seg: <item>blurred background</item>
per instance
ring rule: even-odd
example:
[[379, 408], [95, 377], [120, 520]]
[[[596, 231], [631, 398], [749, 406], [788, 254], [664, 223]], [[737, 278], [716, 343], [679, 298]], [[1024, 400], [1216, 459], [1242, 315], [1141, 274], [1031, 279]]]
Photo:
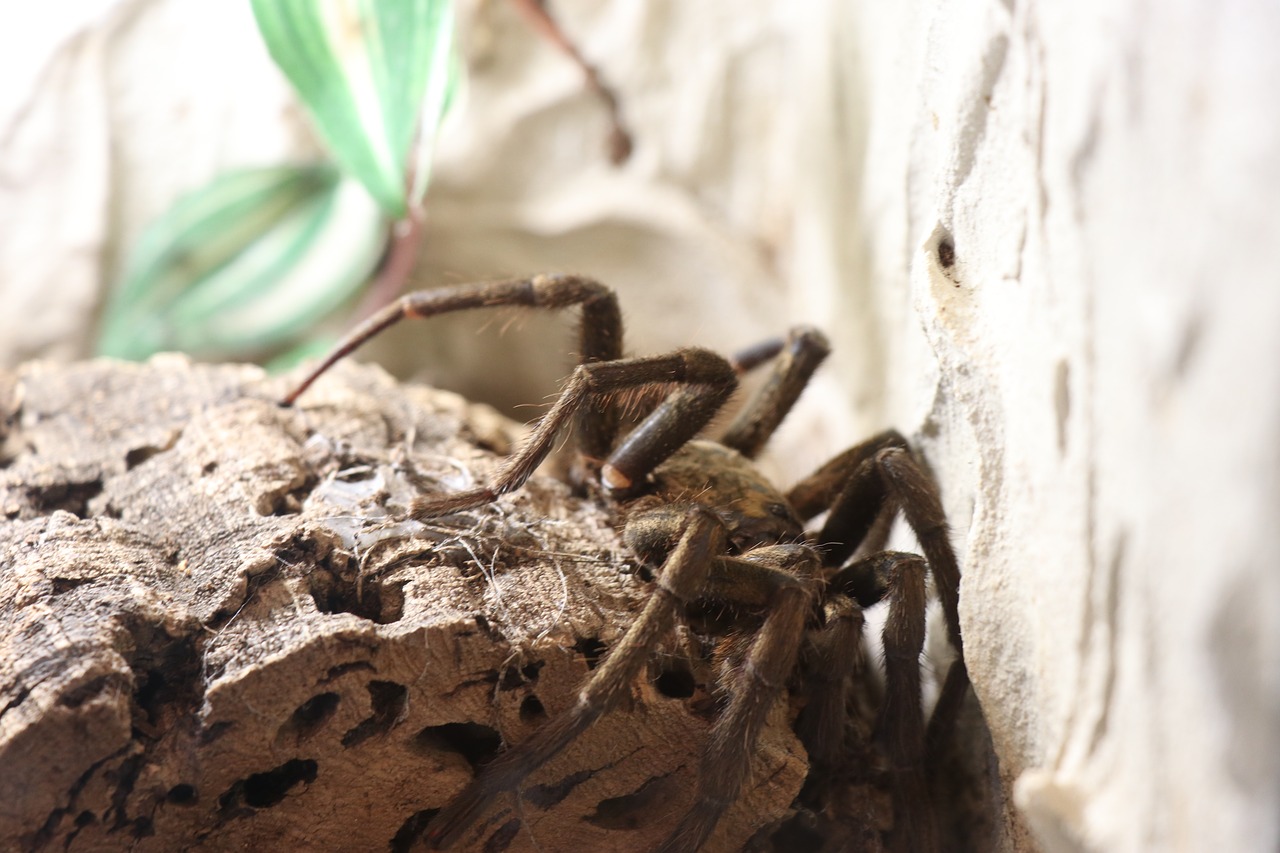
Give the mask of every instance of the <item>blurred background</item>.
[[[853, 223], [826, 234], [835, 210], [810, 208], [809, 195], [824, 208], [849, 202], [823, 171], [804, 167], [816, 157], [856, 159], [862, 141], [856, 114], [834, 120], [832, 68], [806, 46], [834, 23], [826, 10], [681, 3], [563, 4], [550, 9], [565, 35], [612, 89], [633, 150], [624, 162], [613, 162], [611, 112], [575, 62], [532, 23], [519, 2], [460, 3], [456, 31], [463, 68], [456, 99], [437, 140], [420, 253], [404, 284], [408, 290], [552, 270], [593, 275], [619, 290], [627, 317], [628, 351], [645, 354], [696, 343], [729, 352], [830, 314], [834, 300], [866, 301], [865, 276], [841, 276], [853, 284], [838, 298], [833, 264], [864, 263]], [[14, 73], [0, 106], [7, 127], [0, 263], [7, 312], [0, 330], [0, 361], [9, 365], [34, 357], [83, 357], [94, 353], [106, 295], [127, 276], [128, 251], [177, 198], [236, 168], [323, 161], [323, 146], [261, 41], [248, 3], [136, 2], [83, 3], [79, 21], [64, 11], [8, 29]], [[504, 312], [402, 326], [361, 354], [401, 376], [415, 376], [503, 407], [543, 402], [570, 365], [572, 319]], [[827, 440], [803, 461], [812, 463], [855, 431], [849, 404], [837, 399], [812, 418], [811, 429], [832, 423]], [[838, 356], [871, 407], [883, 367], [846, 353]], [[794, 271], [796, 240], [822, 244], [820, 269]], [[877, 311], [858, 311], [857, 337], [877, 337]], [[349, 319], [370, 306], [355, 299], [338, 314]]]
[[[893, 424], [911, 437], [940, 480], [964, 572], [962, 614], [970, 675], [992, 732], [1005, 811], [1002, 850], [1280, 850], [1280, 279], [1271, 255], [1280, 242], [1280, 112], [1272, 108], [1280, 82], [1280, 7], [1266, 2], [1192, 0], [1158, 8], [1132, 0], [1062, 4], [1007, 0], [944, 2], [553, 0], [545, 9], [611, 92], [632, 150], [618, 158], [609, 106], [566, 51], [538, 31], [524, 3], [469, 0], [456, 9], [460, 86], [438, 136], [410, 289], [553, 270], [594, 275], [619, 290], [634, 354], [698, 343], [727, 353], [808, 321], [828, 331], [836, 351], [774, 443], [768, 466], [784, 484], [871, 432]], [[75, 359], [95, 354], [109, 296], [127, 276], [129, 251], [174, 201], [231, 169], [318, 161], [325, 155], [311, 123], [262, 45], [249, 4], [164, 0], [71, 2], [5, 11], [0, 46], [0, 368], [35, 358]], [[505, 313], [403, 324], [359, 353], [403, 377], [416, 377], [527, 416], [548, 398], [572, 361], [572, 319]], [[354, 296], [319, 331], [330, 336], [369, 304]]]

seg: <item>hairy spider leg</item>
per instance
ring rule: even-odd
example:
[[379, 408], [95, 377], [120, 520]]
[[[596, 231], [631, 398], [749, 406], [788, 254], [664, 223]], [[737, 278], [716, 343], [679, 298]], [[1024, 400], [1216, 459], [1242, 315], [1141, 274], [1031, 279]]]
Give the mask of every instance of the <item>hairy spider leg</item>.
[[[813, 373], [830, 352], [826, 336], [812, 327], [795, 327], [785, 336], [772, 337], [740, 350], [727, 360], [740, 378], [773, 361], [772, 374], [746, 404], [720, 442], [737, 450], [749, 458], [754, 458], [789, 412]], [[641, 418], [651, 414], [660, 401], [649, 402], [638, 397], [630, 403]]]
[[[937, 485], [911, 454], [903, 436], [889, 430], [835, 457], [793, 488], [788, 498], [802, 517], [811, 517], [825, 507], [830, 510], [817, 542], [827, 568], [839, 567], [865, 542], [881, 518], [900, 509], [918, 539], [926, 558], [892, 552], [874, 553], [839, 570], [830, 580], [831, 588], [843, 591], [865, 607], [887, 596], [891, 602], [890, 622], [885, 630], [887, 692], [879, 723], [894, 770], [895, 805], [909, 810], [917, 803], [927, 803], [926, 767], [935, 767], [950, 740], [969, 683], [963, 659], [958, 614], [959, 566], [947, 536], [947, 529]], [[926, 606], [923, 571], [931, 571], [943, 610], [949, 640], [958, 654], [945, 679], [942, 692], [927, 727], [914, 723], [920, 712], [919, 658]], [[823, 697], [811, 713], [810, 730], [830, 731], [835, 724], [828, 716], [843, 701], [845, 679], [830, 682], [841, 698]], [[912, 829], [897, 834], [910, 849], [934, 849], [930, 814], [916, 835]], [[920, 621], [920, 647], [914, 646], [914, 627], [907, 626], [907, 619]], [[890, 631], [895, 631], [898, 651], [890, 652]], [[846, 663], [848, 674], [860, 665], [855, 657]], [[814, 744], [823, 753], [836, 747], [819, 743]], [[912, 578], [918, 564], [919, 596]], [[889, 582], [894, 572], [905, 578]]]
[[927, 737], [930, 763], [936, 765], [951, 739], [969, 683], [964, 657], [958, 610], [960, 574], [956, 557], [948, 537], [948, 527], [936, 482], [918, 464], [906, 446], [880, 450], [874, 460], [891, 493], [895, 496], [924, 553], [941, 604], [950, 642], [957, 654], [945, 678], [940, 696], [929, 721]]
[[[737, 450], [748, 458], [755, 458], [791, 410], [816, 370], [830, 352], [830, 345], [825, 335], [815, 328], [802, 326], [791, 329], [786, 339], [773, 352], [773, 369], [764, 384], [743, 409], [720, 440], [722, 444]], [[736, 366], [740, 364], [755, 366], [769, 349], [763, 344], [738, 354], [732, 361]]]
[[776, 545], [754, 549], [739, 557], [723, 557], [714, 562], [703, 597], [739, 605], [768, 606], [769, 610], [737, 672], [728, 701], [712, 727], [698, 773], [694, 804], [662, 845], [658, 853], [693, 853], [707, 840], [726, 810], [737, 800], [748, 774], [762, 726], [792, 673], [816, 590], [814, 580], [820, 564], [815, 550], [803, 545]]
[[683, 517], [683, 532], [656, 579], [656, 590], [622, 639], [597, 667], [581, 689], [574, 706], [542, 726], [526, 740], [496, 758], [481, 770], [478, 776], [433, 819], [425, 835], [428, 846], [442, 850], [456, 843], [494, 795], [517, 788], [528, 775], [540, 768], [628, 694], [634, 680], [644, 668], [654, 645], [672, 626], [684, 607], [701, 592], [715, 556], [726, 548], [726, 532], [723, 524], [706, 508], [690, 507]]
[[861, 545], [886, 505], [901, 509], [921, 546], [932, 573], [945, 618], [949, 640], [959, 654], [963, 651], [958, 612], [959, 567], [947, 535], [947, 524], [936, 482], [915, 460], [903, 435], [890, 429], [836, 456], [790, 490], [788, 500], [801, 518], [811, 518], [826, 509], [830, 511], [817, 541], [827, 567], [839, 566]]
[[775, 336], [758, 342], [737, 352], [729, 357], [729, 361], [739, 376], [746, 374], [776, 357], [787, 344], [787, 338], [779, 336]]
[[[623, 333], [621, 314], [616, 295], [610, 288], [589, 278], [567, 275], [539, 275], [528, 278], [470, 284], [409, 293], [375, 313], [346, 335], [330, 352], [281, 402], [289, 406], [337, 361], [391, 326], [406, 318], [423, 319], [458, 311], [509, 306], [558, 310], [576, 305], [581, 307], [579, 363], [614, 361], [622, 357]], [[578, 424], [578, 442], [583, 454], [596, 459], [603, 459], [612, 447], [617, 432], [618, 414], [615, 406], [607, 404], [594, 409], [583, 411]]]
[[[681, 349], [676, 352], [684, 355], [684, 363], [679, 374], [674, 372], [668, 380], [681, 383], [629, 433], [607, 459], [600, 472], [601, 483], [615, 499], [629, 497], [644, 487], [648, 474], [701, 431], [727, 401], [737, 386], [737, 376], [729, 362], [715, 353], [698, 349]], [[630, 380], [630, 371], [619, 362], [615, 377], [607, 379], [617, 387], [639, 384]]]
[[701, 430], [737, 387], [736, 375], [726, 360], [707, 350], [687, 347], [666, 355], [582, 364], [576, 368], [549, 411], [544, 415], [525, 444], [505, 461], [489, 485], [461, 492], [416, 498], [411, 505], [410, 516], [422, 520], [481, 506], [523, 485], [554, 447], [555, 437], [588, 400], [631, 388], [675, 383], [678, 387], [634, 430], [609, 457], [600, 474], [604, 486], [618, 494], [644, 483], [646, 475]]
[[864, 608], [887, 598], [890, 610], [882, 632], [885, 668], [885, 698], [876, 722], [875, 738], [883, 745], [890, 764], [890, 783], [895, 809], [894, 849], [919, 853], [939, 850], [935, 815], [931, 804], [925, 758], [925, 727], [921, 702], [920, 656], [923, 650], [926, 630], [926, 562], [920, 555], [886, 550], [859, 560], [841, 570], [831, 579], [830, 586], [854, 599]]
[[901, 435], [890, 430], [842, 454], [792, 490], [792, 494], [802, 493], [801, 500], [810, 500], [813, 491], [829, 494], [826, 486], [813, 490], [814, 481], [829, 481], [833, 472], [853, 470], [831, 504], [831, 510], [818, 540], [827, 566], [837, 566], [847, 558], [874, 523], [877, 513], [886, 505], [901, 509], [922, 548], [941, 604], [949, 641], [958, 654], [944, 681], [942, 694], [929, 723], [928, 739], [934, 753], [948, 741], [968, 686], [958, 611], [959, 567], [947, 534], [947, 526], [936, 482], [915, 460]]
[[855, 600], [844, 594], [830, 596], [823, 604], [822, 628], [807, 635], [801, 654], [805, 674], [805, 704], [797, 719], [795, 729], [809, 756], [812, 764], [827, 770], [837, 767], [845, 751], [845, 723], [848, 716], [847, 685], [859, 680], [866, 667], [862, 638], [865, 621], [862, 609]]
[[[862, 442], [837, 455], [792, 487], [786, 497], [799, 517], [807, 521], [828, 510], [839, 511], [838, 517], [849, 516], [843, 521], [832, 521], [830, 515], [819, 540], [826, 565], [838, 565], [858, 548], [884, 504], [885, 494], [883, 489], [875, 490], [875, 480], [865, 481], [855, 487], [851, 483], [861, 466], [881, 449], [897, 446], [906, 446], [906, 439], [895, 430], [888, 430]], [[854, 492], [844, 499], [846, 507], [837, 506], [841, 492]]]

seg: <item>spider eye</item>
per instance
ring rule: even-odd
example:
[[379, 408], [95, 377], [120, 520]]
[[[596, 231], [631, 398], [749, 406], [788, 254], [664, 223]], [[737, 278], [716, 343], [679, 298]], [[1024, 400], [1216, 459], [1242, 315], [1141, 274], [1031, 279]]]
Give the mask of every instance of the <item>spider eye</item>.
[[791, 516], [790, 508], [787, 505], [779, 503], [772, 503], [766, 506], [767, 512], [777, 518], [785, 520], [789, 520]]

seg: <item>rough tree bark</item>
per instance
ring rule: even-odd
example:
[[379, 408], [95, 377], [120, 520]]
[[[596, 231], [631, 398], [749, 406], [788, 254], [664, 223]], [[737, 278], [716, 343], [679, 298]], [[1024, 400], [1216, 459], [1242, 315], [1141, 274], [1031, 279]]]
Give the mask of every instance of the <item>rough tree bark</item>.
[[[619, 637], [645, 594], [604, 511], [543, 477], [458, 526], [379, 523], [375, 520], [427, 480], [454, 489], [485, 473], [522, 428], [446, 392], [398, 387], [379, 370], [343, 365], [292, 411], [273, 403], [282, 386], [255, 368], [194, 366], [174, 356], [141, 365], [29, 366], [0, 379], [4, 437], [0, 475], [0, 848], [85, 850], [274, 849], [338, 850], [411, 849], [428, 819], [471, 775], [473, 765], [567, 706], [594, 659]], [[607, 717], [531, 780], [519, 800], [497, 800], [467, 846], [515, 850], [636, 850], [651, 847], [690, 800], [693, 772], [709, 720], [662, 692], [657, 678], [637, 685], [634, 706]], [[723, 821], [709, 849], [733, 851], [784, 813], [804, 778], [807, 766], [780, 704], [764, 737], [748, 792]]]

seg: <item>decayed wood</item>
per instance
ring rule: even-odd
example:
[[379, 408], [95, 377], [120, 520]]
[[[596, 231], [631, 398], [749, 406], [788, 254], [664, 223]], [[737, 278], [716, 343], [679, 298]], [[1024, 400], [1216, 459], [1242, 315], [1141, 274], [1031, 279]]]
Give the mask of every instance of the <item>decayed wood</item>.
[[[398, 525], [379, 518], [425, 487], [459, 488], [486, 475], [522, 428], [448, 393], [399, 387], [377, 369], [344, 365], [318, 385], [298, 410], [274, 404], [283, 385], [252, 368], [197, 366], [166, 356], [143, 366], [98, 362], [68, 367], [32, 365], [0, 382], [0, 850], [410, 850], [428, 820], [502, 742], [517, 742], [570, 702], [596, 655], [619, 638], [646, 594], [605, 511], [546, 477], [455, 525]], [[637, 685], [633, 707], [607, 717], [514, 796], [496, 801], [470, 843], [485, 850], [643, 850], [655, 844], [687, 805], [712, 703], [668, 698], [651, 681]], [[806, 764], [780, 706], [764, 737], [749, 791], [723, 822], [710, 849], [732, 851], [784, 814], [803, 780]]]

